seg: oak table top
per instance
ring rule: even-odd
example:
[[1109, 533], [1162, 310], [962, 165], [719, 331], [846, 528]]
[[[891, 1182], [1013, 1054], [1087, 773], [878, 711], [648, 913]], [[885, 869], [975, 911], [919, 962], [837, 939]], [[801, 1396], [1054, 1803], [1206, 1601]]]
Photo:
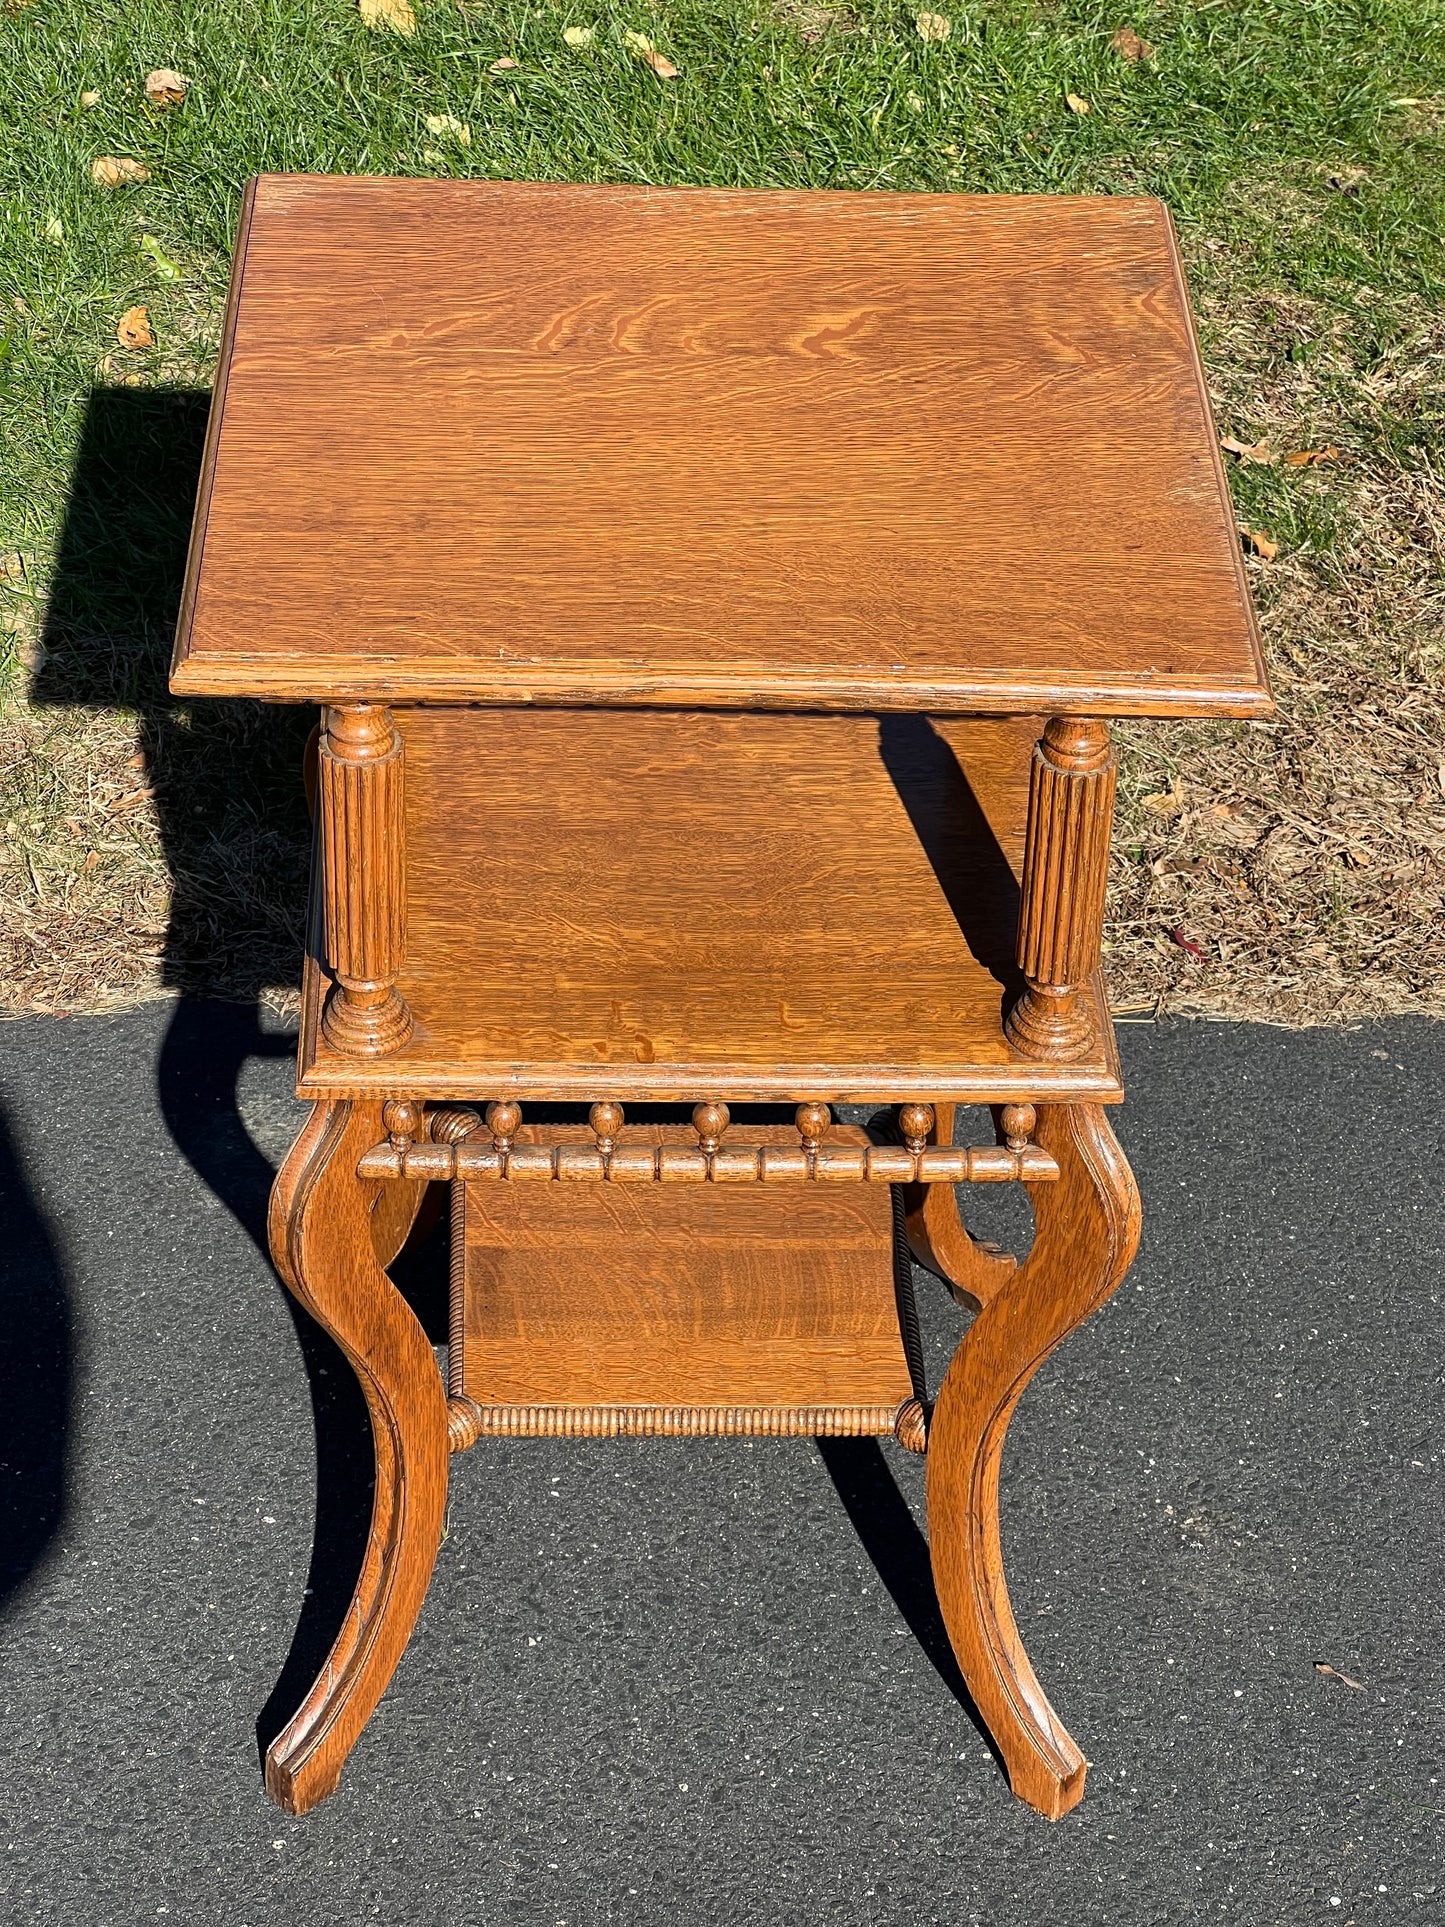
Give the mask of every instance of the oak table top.
[[246, 200], [174, 669], [176, 692], [358, 701], [726, 705], [1088, 714], [1264, 713], [1267, 690], [1171, 223], [1160, 203], [1141, 199], [769, 192], [268, 176], [251, 183]]

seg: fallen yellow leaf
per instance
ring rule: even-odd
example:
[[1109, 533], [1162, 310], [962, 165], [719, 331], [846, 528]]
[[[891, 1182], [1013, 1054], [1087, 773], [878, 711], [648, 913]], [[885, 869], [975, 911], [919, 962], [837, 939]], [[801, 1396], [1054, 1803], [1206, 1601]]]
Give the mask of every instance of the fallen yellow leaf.
[[146, 76], [145, 91], [148, 101], [155, 106], [169, 107], [182, 103], [190, 84], [189, 79], [170, 69], [154, 70]]
[[1272, 539], [1266, 531], [1240, 527], [1240, 533], [1246, 548], [1265, 561], [1272, 561], [1278, 556], [1278, 543]]
[[575, 49], [582, 49], [591, 45], [595, 38], [595, 31], [592, 27], [578, 26], [571, 26], [563, 30], [564, 43]]
[[932, 12], [921, 12], [915, 18], [915, 26], [920, 37], [927, 43], [937, 43], [947, 40], [951, 34], [951, 21], [948, 17]]
[[83, 109], [90, 109], [99, 103], [101, 96], [99, 90], [84, 90], [80, 97], [80, 103]]
[[1091, 102], [1071, 92], [1066, 94], [1065, 99], [1069, 111], [1077, 115], [1088, 115], [1091, 111]]
[[90, 170], [92, 180], [95, 185], [106, 188], [145, 182], [150, 178], [149, 168], [134, 158], [107, 156], [93, 159]]
[[519, 64], [516, 60], [505, 56], [499, 58], [490, 64], [489, 71], [496, 73], [501, 73], [517, 69]]
[[632, 52], [640, 56], [644, 56], [653, 50], [653, 43], [644, 35], [632, 30], [625, 30], [623, 34], [624, 45]]
[[408, 0], [357, 0], [362, 23], [375, 30], [385, 28], [404, 36], [415, 34], [416, 22], [414, 11]]
[[451, 115], [427, 115], [425, 119], [425, 125], [430, 133], [437, 136], [447, 135], [455, 139], [459, 145], [467, 146], [471, 144], [471, 128], [469, 123], [463, 123]]
[[117, 324], [116, 337], [122, 346], [135, 351], [155, 347], [155, 338], [149, 322], [148, 311], [144, 305], [137, 305], [128, 309]]
[[1141, 38], [1133, 28], [1127, 25], [1117, 29], [1109, 44], [1124, 60], [1131, 62], [1147, 61], [1153, 58], [1155, 50], [1152, 44]]
[[1286, 453], [1283, 457], [1284, 464], [1291, 467], [1311, 467], [1338, 460], [1340, 451], [1333, 444], [1321, 448], [1301, 450]]
[[1270, 465], [1274, 459], [1273, 451], [1264, 443], [1246, 444], [1232, 436], [1221, 436], [1220, 442], [1223, 449], [1245, 461], [1262, 465]]

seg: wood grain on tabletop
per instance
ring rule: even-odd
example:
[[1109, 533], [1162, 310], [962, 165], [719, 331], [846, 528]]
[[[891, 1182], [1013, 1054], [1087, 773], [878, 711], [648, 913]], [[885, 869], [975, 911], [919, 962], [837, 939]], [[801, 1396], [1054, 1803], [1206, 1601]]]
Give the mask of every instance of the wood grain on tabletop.
[[1003, 1004], [1019, 987], [1014, 951], [1029, 764], [1039, 724], [1029, 719], [928, 720], [920, 717], [425, 708], [396, 712], [406, 751], [407, 868], [411, 900], [407, 952], [396, 982], [414, 1021], [410, 1041], [381, 1059], [346, 1058], [329, 1046], [316, 1021], [327, 982], [313, 955], [308, 965], [299, 1086], [303, 1096], [360, 1092], [443, 1097], [904, 1099], [1118, 1098], [1119, 1074], [1099, 980], [1092, 984], [1095, 1046], [1069, 1064], [1029, 1062], [1003, 1036]]
[[1170, 221], [1161, 204], [1144, 199], [764, 192], [264, 176], [249, 190], [177, 650], [177, 691], [301, 698], [632, 702], [916, 709], [1263, 713], [1268, 695]]

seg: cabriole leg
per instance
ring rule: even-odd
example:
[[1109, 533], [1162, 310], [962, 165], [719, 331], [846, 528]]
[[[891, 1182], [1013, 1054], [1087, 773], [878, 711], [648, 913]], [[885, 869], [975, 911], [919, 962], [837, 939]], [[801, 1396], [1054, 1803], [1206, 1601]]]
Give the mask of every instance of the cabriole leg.
[[1029, 1186], [1036, 1222], [1036, 1237], [1028, 1258], [985, 1304], [957, 1351], [943, 1382], [930, 1425], [927, 1468], [927, 1508], [932, 1562], [939, 1601], [956, 1656], [976, 1705], [1003, 1756], [1014, 1792], [1048, 1818], [1057, 1819], [1082, 1797], [1086, 1762], [1045, 1697], [1024, 1651], [1008, 1598], [1002, 1563], [998, 1511], [999, 1464], [1009, 1421], [1023, 1389], [1045, 1356], [1111, 1294], [1131, 1263], [1139, 1237], [1140, 1209], [1133, 1177], [1100, 1107], [1040, 1107], [1035, 1136], [1061, 1166], [1058, 1182]]
[[271, 1797], [288, 1812], [303, 1814], [335, 1790], [345, 1759], [394, 1672], [425, 1597], [441, 1536], [446, 1496], [448, 1455], [445, 1395], [434, 1353], [420, 1325], [378, 1262], [406, 1236], [396, 1213], [415, 1215], [423, 1186], [400, 1207], [388, 1200], [385, 1227], [372, 1216], [379, 1186], [356, 1177], [357, 1159], [382, 1133], [380, 1104], [318, 1103], [278, 1176], [272, 1195], [269, 1226], [272, 1255], [287, 1286], [341, 1348], [357, 1375], [369, 1410], [375, 1455], [375, 1488], [368, 1546], [350, 1607], [326, 1663], [300, 1708], [267, 1751], [266, 1784]]

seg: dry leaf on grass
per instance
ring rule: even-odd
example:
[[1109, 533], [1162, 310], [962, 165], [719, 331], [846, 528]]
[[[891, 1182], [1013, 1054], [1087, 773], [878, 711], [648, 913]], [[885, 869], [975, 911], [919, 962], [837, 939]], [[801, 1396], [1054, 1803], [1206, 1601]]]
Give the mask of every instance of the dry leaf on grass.
[[427, 115], [425, 119], [425, 124], [429, 132], [436, 136], [449, 136], [462, 146], [470, 146], [472, 137], [470, 123], [463, 123], [451, 115]]
[[146, 182], [150, 177], [150, 171], [142, 162], [128, 157], [102, 156], [92, 161], [90, 171], [93, 183], [99, 187], [108, 188]]
[[415, 14], [408, 0], [358, 0], [359, 13], [364, 24], [374, 30], [385, 28], [404, 36], [412, 36], [416, 28]]
[[1086, 99], [1074, 93], [1070, 92], [1065, 95], [1066, 104], [1070, 112], [1076, 115], [1083, 116], [1091, 113], [1091, 103]]
[[191, 83], [187, 78], [170, 69], [160, 69], [148, 74], [145, 81], [146, 99], [154, 106], [168, 107], [180, 104], [184, 99]]
[[503, 56], [490, 63], [489, 71], [493, 73], [502, 73], [518, 69], [519, 63], [514, 59]]
[[1153, 815], [1170, 816], [1181, 813], [1185, 802], [1185, 792], [1182, 780], [1176, 773], [1169, 790], [1144, 796], [1141, 800], [1141, 807]]
[[592, 27], [578, 26], [571, 26], [563, 30], [563, 40], [572, 49], [581, 49], [591, 46], [595, 39], [595, 31]]
[[915, 18], [916, 29], [921, 39], [928, 43], [941, 43], [951, 36], [951, 21], [948, 17], [932, 12], [921, 12]]
[[1131, 62], [1149, 61], [1153, 58], [1155, 50], [1153, 45], [1140, 37], [1132, 27], [1126, 25], [1119, 28], [1112, 37], [1110, 44], [1113, 50], [1125, 60]]
[[624, 44], [651, 69], [661, 79], [677, 78], [679, 70], [665, 56], [658, 52], [647, 37], [637, 32], [628, 30], [623, 33]]
[[1262, 465], [1269, 465], [1275, 460], [1273, 452], [1266, 443], [1247, 444], [1232, 436], [1220, 436], [1220, 444], [1223, 449], [1244, 461]]
[[1291, 467], [1314, 467], [1339, 460], [1340, 451], [1335, 445], [1329, 445], [1322, 448], [1292, 451], [1285, 454], [1282, 459], [1285, 465]]
[[155, 347], [155, 338], [149, 322], [148, 311], [144, 305], [137, 305], [128, 309], [117, 324], [116, 337], [122, 346], [135, 351]]
[[99, 103], [101, 95], [99, 90], [84, 90], [80, 96], [80, 104], [83, 109], [89, 110]]
[[1275, 560], [1279, 551], [1279, 544], [1265, 531], [1242, 526], [1239, 532], [1247, 550], [1266, 562]]

